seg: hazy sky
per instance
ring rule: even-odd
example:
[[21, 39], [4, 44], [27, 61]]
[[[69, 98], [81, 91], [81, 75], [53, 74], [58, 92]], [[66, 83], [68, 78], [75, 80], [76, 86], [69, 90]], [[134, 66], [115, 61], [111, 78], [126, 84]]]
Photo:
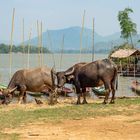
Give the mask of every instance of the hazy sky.
[[0, 40], [10, 40], [11, 25], [12, 15], [12, 9], [15, 8], [15, 22], [14, 37], [14, 41], [19, 42], [21, 42], [22, 20], [24, 18], [25, 22], [25, 39], [27, 39], [29, 35], [29, 30], [32, 26], [32, 36], [36, 36], [37, 34], [36, 23], [37, 20], [42, 21], [43, 25], [43, 31], [46, 31], [48, 29], [57, 29], [64, 28], [72, 26], [81, 26], [82, 22], [82, 16], [85, 8], [86, 12], [85, 21], [85, 27], [92, 28], [92, 19], [94, 16], [95, 20], [95, 29], [98, 34], [105, 36], [105, 35], [109, 35], [115, 32], [119, 32], [120, 30], [119, 24], [117, 18], [118, 11], [128, 7], [132, 8], [134, 12], [134, 13], [130, 15], [133, 20], [137, 25], [137, 29], [140, 34], [140, 0], [0, 0]]

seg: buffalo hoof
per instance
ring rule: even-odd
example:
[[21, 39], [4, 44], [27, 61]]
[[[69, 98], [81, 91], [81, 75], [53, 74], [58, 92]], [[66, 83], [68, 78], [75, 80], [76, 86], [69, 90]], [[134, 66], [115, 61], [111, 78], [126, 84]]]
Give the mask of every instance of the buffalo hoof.
[[54, 105], [58, 103], [60, 103], [56, 100], [51, 101], [53, 100], [49, 101], [48, 104], [49, 105]]
[[52, 102], [48, 102], [48, 105], [54, 105], [56, 103]]
[[116, 102], [112, 101], [108, 104], [116, 104], [114, 103]]
[[81, 103], [77, 101], [77, 103], [75, 104], [80, 105]]
[[82, 104], [87, 104], [89, 103], [85, 100], [83, 100]]
[[58, 100], [54, 100], [54, 104], [58, 104], [59, 103]]
[[108, 103], [104, 101], [102, 104], [104, 104], [104, 105]]

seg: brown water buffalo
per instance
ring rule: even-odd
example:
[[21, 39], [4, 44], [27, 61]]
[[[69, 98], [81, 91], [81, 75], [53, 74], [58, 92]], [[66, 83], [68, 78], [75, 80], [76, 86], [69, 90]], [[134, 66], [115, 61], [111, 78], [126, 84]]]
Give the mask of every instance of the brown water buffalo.
[[[74, 66], [65, 71], [56, 73], [58, 82], [56, 86], [61, 87], [67, 82], [73, 83], [74, 84], [76, 88], [76, 92], [78, 96], [77, 104], [80, 104], [80, 99], [81, 93], [86, 91], [86, 87], [96, 87], [104, 85], [106, 90], [106, 95], [104, 101], [105, 105], [107, 103], [109, 95], [109, 94], [112, 90], [112, 95], [111, 102], [109, 103], [114, 103], [115, 89], [116, 91], [117, 85], [117, 81], [116, 84], [116, 89], [115, 86], [115, 82], [117, 79], [117, 68], [116, 66], [111, 60], [107, 59], [102, 59], [104, 60], [100, 60], [89, 63], [81, 64], [80, 63], [76, 64], [76, 67], [74, 67]], [[84, 97], [83, 103], [87, 103], [86, 100], [85, 95]], [[84, 95], [86, 94], [82, 94]], [[70, 81], [71, 79], [71, 82]]]
[[5, 96], [7, 94], [12, 94], [13, 96], [13, 92], [16, 90], [21, 92], [20, 93], [19, 103], [21, 103], [22, 99], [25, 103], [26, 101], [26, 91], [35, 92], [43, 92], [47, 91], [51, 93], [53, 92], [55, 88], [53, 80], [53, 74], [52, 71], [54, 70], [47, 67], [44, 66], [44, 67], [35, 68], [31, 69], [26, 69], [18, 70], [12, 77], [9, 83], [7, 88], [4, 92]]

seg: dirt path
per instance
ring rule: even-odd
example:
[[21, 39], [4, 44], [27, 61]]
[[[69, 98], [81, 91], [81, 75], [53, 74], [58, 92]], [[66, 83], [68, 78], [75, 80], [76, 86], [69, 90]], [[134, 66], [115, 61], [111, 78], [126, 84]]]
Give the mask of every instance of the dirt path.
[[140, 114], [136, 114], [138, 115], [130, 116], [110, 116], [105, 118], [103, 117], [93, 118], [81, 120], [65, 120], [61, 122], [57, 122], [56, 124], [53, 123], [41, 122], [24, 125], [21, 126], [15, 129], [5, 129], [4, 133], [16, 133], [20, 135], [20, 139], [23, 140], [127, 140], [139, 140], [140, 138]]

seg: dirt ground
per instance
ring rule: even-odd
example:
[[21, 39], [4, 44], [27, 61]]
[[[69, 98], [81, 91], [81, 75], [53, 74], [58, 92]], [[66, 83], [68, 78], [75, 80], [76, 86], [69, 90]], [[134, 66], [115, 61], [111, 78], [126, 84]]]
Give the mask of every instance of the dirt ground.
[[[140, 140], [140, 114], [136, 114], [132, 116], [117, 115], [115, 116], [102, 117], [90, 118], [75, 120], [62, 120], [55, 123], [48, 122], [41, 120], [38, 121], [38, 122], [23, 124], [13, 129], [11, 128], [7, 128], [3, 130], [3, 133], [13, 134], [14, 133], [19, 134], [19, 136], [20, 140]], [[35, 109], [41, 107], [34, 104], [29, 104], [27, 105], [19, 105], [19, 108], [26, 110]], [[68, 102], [72, 103], [75, 102], [75, 99], [71, 100], [63, 100], [63, 103], [56, 106], [47, 106], [47, 108], [60, 107], [66, 105], [64, 104]], [[15, 108], [17, 108], [17, 104], [12, 104], [7, 107], [2, 108], [6, 111]], [[41, 108], [46, 108], [46, 105], [42, 105]]]
[[8, 134], [16, 133], [20, 135], [20, 139], [23, 140], [127, 140], [139, 140], [140, 138], [140, 114], [135, 114], [137, 115], [129, 116], [118, 116], [100, 117], [87, 119], [79, 120], [64, 120], [55, 124], [42, 122], [26, 124], [14, 129], [10, 129], [8, 128], [4, 130], [4, 133], [10, 133]]

